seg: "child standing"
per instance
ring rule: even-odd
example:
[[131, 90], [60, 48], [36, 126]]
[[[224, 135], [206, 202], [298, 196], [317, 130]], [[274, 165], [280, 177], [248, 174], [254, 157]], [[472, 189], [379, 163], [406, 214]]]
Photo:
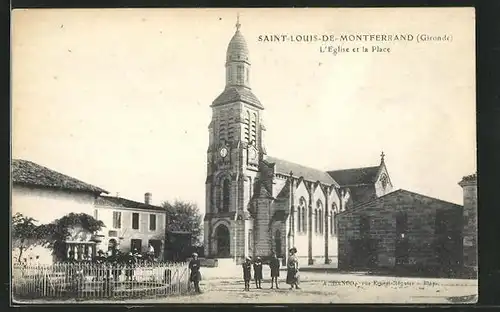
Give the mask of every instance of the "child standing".
[[245, 291], [249, 291], [250, 286], [249, 286], [251, 278], [251, 259], [248, 257], [247, 257], [242, 265], [243, 271], [243, 275], [245, 286]]
[[262, 274], [262, 261], [260, 257], [257, 257], [256, 260], [253, 265], [254, 269], [254, 277], [257, 290], [258, 289], [263, 289], [261, 288]]
[[279, 289], [278, 282], [279, 272], [280, 266], [280, 262], [276, 255], [277, 254], [273, 252], [270, 262], [269, 267], [270, 265], [271, 275], [271, 288], [272, 290], [275, 282], [276, 288], [277, 289]]

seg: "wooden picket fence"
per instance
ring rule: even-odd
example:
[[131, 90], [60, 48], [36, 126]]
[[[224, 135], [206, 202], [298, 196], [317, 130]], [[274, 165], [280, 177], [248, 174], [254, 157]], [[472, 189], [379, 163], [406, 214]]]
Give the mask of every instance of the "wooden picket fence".
[[186, 263], [152, 263], [129, 266], [117, 264], [99, 263], [61, 263], [50, 265], [44, 265], [14, 264], [12, 272], [12, 290], [14, 299], [59, 299], [64, 298], [87, 299], [111, 299], [156, 297], [186, 294], [191, 291], [189, 280], [189, 271]]

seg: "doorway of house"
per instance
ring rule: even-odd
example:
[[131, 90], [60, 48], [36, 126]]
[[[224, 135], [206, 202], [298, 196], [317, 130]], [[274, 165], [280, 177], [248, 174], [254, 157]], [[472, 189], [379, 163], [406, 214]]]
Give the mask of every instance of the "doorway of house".
[[230, 237], [228, 228], [226, 226], [221, 224], [217, 227], [215, 235], [216, 240], [217, 244], [217, 257], [223, 258], [227, 258], [230, 257]]
[[142, 251], [142, 240], [140, 239], [131, 239], [131, 244], [130, 251], [132, 252], [136, 252], [141, 253]]
[[157, 258], [160, 256], [162, 247], [162, 241], [157, 239], [150, 239], [148, 243], [153, 247], [154, 251], [154, 257]]

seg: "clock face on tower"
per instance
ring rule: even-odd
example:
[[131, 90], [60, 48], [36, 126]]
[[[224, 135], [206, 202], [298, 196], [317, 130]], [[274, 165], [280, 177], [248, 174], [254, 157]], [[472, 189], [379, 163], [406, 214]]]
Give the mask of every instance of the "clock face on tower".
[[220, 154], [222, 158], [225, 158], [227, 156], [228, 152], [227, 148], [225, 147], [224, 147], [220, 149]]

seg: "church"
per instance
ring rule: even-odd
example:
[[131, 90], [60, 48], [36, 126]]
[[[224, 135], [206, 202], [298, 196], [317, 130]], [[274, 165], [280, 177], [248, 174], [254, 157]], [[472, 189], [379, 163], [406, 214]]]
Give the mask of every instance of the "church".
[[209, 127], [209, 141], [207, 153], [206, 210], [204, 221], [204, 245], [206, 257], [220, 259], [229, 258], [239, 264], [245, 257], [267, 257], [273, 252], [286, 260], [288, 248], [297, 247], [299, 263], [303, 265], [336, 263], [338, 255], [336, 214], [391, 192], [393, 187], [385, 165], [383, 152], [378, 165], [368, 167], [340, 170], [323, 171], [273, 157], [264, 148], [265, 126], [262, 122], [264, 106], [253, 92], [250, 85], [251, 63], [249, 49], [240, 29], [241, 25], [237, 19], [236, 30], [227, 48], [225, 68], [226, 74], [225, 88], [212, 104], [212, 117]]

